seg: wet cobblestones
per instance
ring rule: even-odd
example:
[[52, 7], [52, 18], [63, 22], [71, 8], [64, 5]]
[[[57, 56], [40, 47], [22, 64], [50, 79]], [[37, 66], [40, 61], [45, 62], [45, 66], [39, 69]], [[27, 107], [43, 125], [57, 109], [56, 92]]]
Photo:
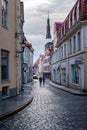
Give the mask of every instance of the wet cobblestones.
[[77, 96], [52, 87], [50, 87], [47, 83], [45, 87], [40, 87], [37, 81], [33, 85], [33, 89], [34, 99], [32, 103], [23, 110], [21, 111], [17, 114], [1, 122], [0, 123], [0, 130], [87, 130], [87, 96]]

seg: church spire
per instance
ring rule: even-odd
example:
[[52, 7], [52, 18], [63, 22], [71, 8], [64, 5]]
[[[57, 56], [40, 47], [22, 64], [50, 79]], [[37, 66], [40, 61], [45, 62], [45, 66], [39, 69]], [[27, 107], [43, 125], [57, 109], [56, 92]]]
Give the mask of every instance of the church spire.
[[49, 16], [49, 12], [48, 10], [48, 14], [47, 23], [47, 28], [46, 32], [47, 30], [46, 35], [46, 39], [51, 39], [50, 28], [50, 21]]

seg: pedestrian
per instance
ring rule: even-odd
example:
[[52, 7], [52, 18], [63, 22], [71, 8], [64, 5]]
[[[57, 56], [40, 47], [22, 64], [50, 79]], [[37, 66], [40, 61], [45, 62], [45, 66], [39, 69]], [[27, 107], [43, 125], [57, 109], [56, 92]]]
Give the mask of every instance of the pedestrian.
[[42, 82], [42, 77], [40, 75], [39, 79], [40, 87]]
[[44, 75], [42, 79], [43, 83], [43, 86], [45, 86], [45, 79]]

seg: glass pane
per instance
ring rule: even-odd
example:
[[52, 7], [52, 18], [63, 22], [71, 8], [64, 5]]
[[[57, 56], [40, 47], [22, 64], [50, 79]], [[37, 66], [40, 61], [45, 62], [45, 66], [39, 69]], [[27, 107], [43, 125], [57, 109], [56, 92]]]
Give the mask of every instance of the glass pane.
[[6, 82], [9, 78], [9, 76], [8, 71], [9, 73], [8, 68], [9, 70], [8, 64], [9, 60], [8, 62], [9, 58], [9, 52], [4, 50], [1, 50], [1, 80], [6, 80]]
[[7, 66], [3, 66], [1, 67], [2, 73], [1, 72], [2, 76], [2, 80], [7, 80], [8, 78], [8, 71]]
[[79, 67], [76, 65], [72, 65], [71, 69], [72, 77], [72, 82], [78, 84], [79, 84]]

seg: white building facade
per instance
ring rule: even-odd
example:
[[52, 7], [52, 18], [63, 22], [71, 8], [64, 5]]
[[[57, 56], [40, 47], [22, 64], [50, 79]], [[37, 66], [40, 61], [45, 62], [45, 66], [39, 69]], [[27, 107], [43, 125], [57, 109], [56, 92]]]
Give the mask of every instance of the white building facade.
[[33, 71], [32, 73], [33, 61], [33, 51], [34, 51], [31, 44], [27, 43], [24, 50], [23, 57], [23, 82], [26, 83], [27, 83], [33, 80], [33, 73], [32, 75]]
[[[58, 31], [57, 40], [57, 44], [56, 42], [57, 47], [56, 52], [55, 50], [52, 56], [51, 62], [52, 72], [52, 80], [57, 83], [63, 85], [77, 89], [85, 91], [87, 91], [87, 80], [86, 82], [87, 76], [87, 67], [86, 69], [87, 63], [87, 36], [87, 13], [84, 13], [87, 12], [87, 1], [85, 0], [78, 0], [72, 9], [63, 23], [60, 27]], [[84, 12], [84, 8], [85, 10]]]

